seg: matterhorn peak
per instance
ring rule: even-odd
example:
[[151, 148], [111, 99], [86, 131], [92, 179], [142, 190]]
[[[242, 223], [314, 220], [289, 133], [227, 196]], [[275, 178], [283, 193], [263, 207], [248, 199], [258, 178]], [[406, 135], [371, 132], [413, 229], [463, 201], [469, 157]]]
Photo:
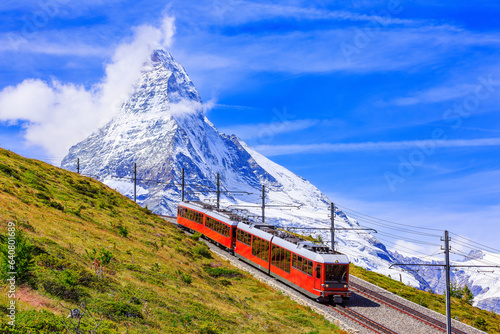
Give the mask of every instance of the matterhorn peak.
[[175, 104], [192, 105], [191, 112], [197, 113], [201, 113], [201, 106], [202, 100], [194, 85], [185, 70], [172, 56], [169, 52], [159, 45], [152, 45], [149, 57], [141, 69], [139, 78], [134, 85], [133, 92], [128, 100], [121, 108], [121, 113], [131, 113], [135, 114], [144, 113], [150, 114], [163, 113], [175, 112]]

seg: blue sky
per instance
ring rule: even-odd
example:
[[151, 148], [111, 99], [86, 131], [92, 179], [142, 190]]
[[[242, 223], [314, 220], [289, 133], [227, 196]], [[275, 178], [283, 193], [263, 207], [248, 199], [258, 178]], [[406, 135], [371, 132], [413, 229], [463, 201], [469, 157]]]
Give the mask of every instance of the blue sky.
[[[137, 38], [139, 26], [162, 27], [166, 17], [175, 18], [175, 34], [167, 48], [185, 68], [204, 100], [215, 104], [206, 115], [224, 133], [235, 133], [260, 152], [312, 182], [339, 204], [377, 217], [408, 224], [449, 230], [495, 248], [500, 234], [500, 120], [499, 113], [500, 91], [500, 27], [498, 23], [500, 4], [495, 1], [466, 2], [442, 1], [435, 3], [420, 1], [295, 1], [277, 2], [215, 0], [211, 1], [87, 1], [83, 4], [64, 0], [4, 1], [0, 6], [0, 102], [0, 145], [29, 157], [39, 158], [57, 164], [65, 153], [57, 144], [64, 143], [63, 148], [74, 144], [72, 136], [53, 138], [51, 128], [60, 128], [60, 119], [85, 124], [85, 115], [69, 110], [39, 112], [36, 105], [44, 100], [70, 96], [79, 105], [86, 104], [106, 76], [120, 46]], [[22, 85], [18, 99], [28, 96], [24, 113], [16, 114], [5, 101]], [[41, 91], [58, 92], [51, 95], [36, 95]], [[406, 244], [411, 248], [426, 251], [419, 246]], [[88, 123], [82, 135], [95, 123]]]

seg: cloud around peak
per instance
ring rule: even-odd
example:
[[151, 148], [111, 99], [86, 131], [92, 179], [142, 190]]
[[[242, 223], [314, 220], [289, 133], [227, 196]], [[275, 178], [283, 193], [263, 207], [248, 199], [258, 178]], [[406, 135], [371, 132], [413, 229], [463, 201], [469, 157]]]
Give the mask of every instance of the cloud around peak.
[[128, 40], [122, 41], [115, 50], [110, 62], [106, 65], [105, 74], [101, 81], [89, 88], [71, 83], [64, 83], [54, 78], [49, 82], [34, 78], [27, 79], [16, 86], [9, 86], [0, 91], [0, 121], [11, 125], [20, 123], [24, 129], [24, 137], [26, 144], [40, 146], [49, 154], [56, 156], [64, 156], [70, 147], [110, 120], [117, 112], [122, 104], [132, 91], [134, 82], [138, 79], [141, 68], [147, 60], [152, 50], [159, 45], [166, 48], [171, 47], [175, 31], [175, 18], [165, 15], [160, 26], [142, 25], [134, 28], [132, 35]]

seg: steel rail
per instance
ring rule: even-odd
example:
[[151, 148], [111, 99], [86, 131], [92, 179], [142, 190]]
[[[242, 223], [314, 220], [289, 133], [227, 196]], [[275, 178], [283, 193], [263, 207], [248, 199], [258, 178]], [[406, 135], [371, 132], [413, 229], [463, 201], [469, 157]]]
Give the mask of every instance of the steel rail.
[[[352, 290], [354, 290], [374, 300], [384, 304], [393, 308], [416, 319], [425, 323], [435, 328], [444, 332], [446, 331], [446, 324], [432, 317], [422, 313], [412, 308], [398, 302], [379, 293], [355, 283], [351, 282], [349, 284]], [[458, 334], [467, 334], [467, 333], [453, 327], [452, 332]]]

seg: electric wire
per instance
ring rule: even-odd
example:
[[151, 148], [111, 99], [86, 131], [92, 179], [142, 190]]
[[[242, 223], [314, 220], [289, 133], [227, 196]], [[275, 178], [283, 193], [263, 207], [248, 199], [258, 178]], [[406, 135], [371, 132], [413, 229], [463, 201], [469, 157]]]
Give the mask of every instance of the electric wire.
[[[490, 247], [483, 244], [479, 243], [467, 238], [457, 234], [450, 232], [450, 234], [463, 239], [472, 244], [478, 245], [484, 248], [485, 249], [491, 249], [489, 250], [498, 254], [500, 254], [500, 250], [495, 248]], [[474, 247], [476, 247], [475, 245]]]
[[399, 223], [394, 222], [383, 219], [378, 218], [368, 215], [361, 213], [357, 211], [353, 210], [341, 205], [336, 204], [336, 206], [340, 207], [345, 209], [363, 216], [378, 220], [392, 224], [397, 225], [409, 227], [413, 228], [420, 229], [435, 231], [442, 231], [439, 229], [429, 228], [411, 225]]

